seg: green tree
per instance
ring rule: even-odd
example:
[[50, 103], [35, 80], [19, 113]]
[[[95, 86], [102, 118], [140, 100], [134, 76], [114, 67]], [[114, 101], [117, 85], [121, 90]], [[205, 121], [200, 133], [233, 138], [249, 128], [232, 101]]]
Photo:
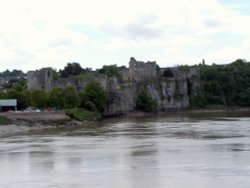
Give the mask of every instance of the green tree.
[[149, 95], [147, 91], [143, 90], [145, 91], [140, 92], [137, 97], [136, 101], [136, 105], [137, 109], [148, 112], [156, 111], [157, 109], [157, 104], [156, 100], [155, 100]]
[[54, 80], [58, 80], [60, 77], [60, 73], [56, 71], [58, 70], [54, 69], [52, 71], [52, 77]]
[[84, 73], [85, 71], [81, 66], [79, 63], [75, 62], [71, 63], [68, 63], [67, 66], [64, 67], [64, 70], [61, 71], [61, 76], [64, 78], [71, 77], [69, 76], [74, 76]]
[[190, 105], [193, 107], [203, 108], [205, 107], [207, 103], [205, 99], [204, 92], [199, 88], [191, 94], [190, 99]]
[[44, 90], [34, 90], [32, 91], [31, 92], [31, 105], [37, 108], [43, 109], [47, 107], [48, 101], [48, 93]]
[[21, 110], [27, 108], [30, 104], [30, 93], [27, 89], [27, 82], [25, 80], [21, 80], [18, 82], [9, 89], [7, 91], [5, 95], [5, 98], [13, 99], [17, 99], [17, 108]]
[[114, 76], [119, 79], [121, 78], [121, 75], [118, 67], [116, 66], [118, 65], [104, 65], [103, 67], [99, 72], [104, 74], [108, 76], [108, 77], [112, 77]]
[[25, 76], [25, 72], [24, 74], [21, 70], [16, 70], [14, 69], [13, 71], [9, 71], [8, 69], [4, 71], [1, 73], [2, 78], [3, 77], [24, 77]]
[[243, 92], [240, 94], [240, 105], [245, 106], [250, 106], [250, 88], [247, 89]]
[[5, 92], [1, 91], [0, 92], [0, 99], [6, 99], [7, 98], [7, 94]]
[[64, 90], [64, 102], [65, 108], [74, 108], [79, 106], [80, 102], [78, 94], [75, 89], [76, 88], [70, 87], [66, 87]]
[[100, 113], [104, 112], [105, 107], [107, 98], [106, 93], [101, 84], [95, 81], [91, 82], [89, 82], [86, 86], [83, 92], [80, 93], [81, 105], [81, 107], [91, 110], [97, 109]]
[[[206, 105], [224, 105], [231, 106], [235, 105], [246, 106], [248, 103], [247, 95], [248, 93], [247, 89], [250, 88], [250, 63], [243, 60], [239, 59], [227, 65], [219, 65], [213, 64], [212, 66], [204, 65], [199, 66], [201, 74], [201, 85], [202, 83], [201, 92], [205, 99]], [[192, 102], [192, 104], [197, 104], [197, 102]]]
[[64, 108], [65, 104], [64, 97], [64, 90], [61, 88], [54, 88], [50, 91], [49, 96], [48, 103], [50, 107], [55, 107], [60, 109]]

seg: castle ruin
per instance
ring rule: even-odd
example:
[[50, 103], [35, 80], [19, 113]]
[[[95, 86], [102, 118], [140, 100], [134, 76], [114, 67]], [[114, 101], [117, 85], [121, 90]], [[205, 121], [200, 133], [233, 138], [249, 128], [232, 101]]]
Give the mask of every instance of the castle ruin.
[[155, 79], [157, 74], [156, 73], [156, 68], [157, 66], [155, 61], [151, 62], [149, 61], [145, 63], [146, 62], [141, 61], [137, 61], [135, 58], [131, 57], [130, 60], [129, 64], [129, 68], [122, 71], [122, 75], [123, 81], [134, 81], [139, 82], [139, 81]]
[[48, 90], [52, 89], [53, 73], [53, 72], [52, 68], [42, 68], [44, 69], [34, 71], [30, 71], [27, 73], [28, 89]]
[[63, 88], [70, 86], [75, 88], [79, 92], [85, 88], [86, 84], [92, 81], [98, 81], [107, 92], [108, 99], [105, 112], [108, 115], [112, 115], [135, 110], [136, 106], [136, 98], [141, 91], [146, 90], [153, 99], [157, 102], [159, 110], [181, 109], [189, 106], [189, 98], [191, 94], [199, 85], [199, 77], [200, 77], [198, 69], [192, 68], [186, 71], [182, 71], [177, 68], [158, 68], [156, 62], [145, 62], [134, 60], [136, 59], [131, 57], [128, 68], [121, 68], [121, 81], [114, 77], [109, 78], [105, 75], [97, 72], [92, 73], [87, 76], [53, 79], [53, 72], [52, 68], [44, 68], [38, 71], [30, 71], [27, 76], [28, 84], [28, 89], [40, 89], [48, 91], [56, 87]]
[[[69, 78], [62, 78], [57, 80], [53, 79], [53, 69], [51, 68], [42, 68], [41, 70], [31, 71], [29, 71], [27, 75], [28, 85], [28, 89], [35, 89], [50, 90], [54, 88], [55, 87], [62, 87], [71, 86], [75, 87], [78, 91], [81, 90], [88, 81], [94, 80], [100, 82], [106, 89], [106, 84], [104, 80], [106, 79], [105, 76], [97, 73], [92, 73], [95, 74], [92, 78], [81, 78], [77, 79]], [[129, 68], [125, 68], [121, 71], [122, 81], [125, 82], [138, 82], [146, 80], [152, 80], [156, 78], [157, 74], [156, 68], [157, 66], [155, 61], [152, 62], [148, 61], [149, 62], [138, 61], [134, 58], [132, 57], [131, 56], [129, 64]]]

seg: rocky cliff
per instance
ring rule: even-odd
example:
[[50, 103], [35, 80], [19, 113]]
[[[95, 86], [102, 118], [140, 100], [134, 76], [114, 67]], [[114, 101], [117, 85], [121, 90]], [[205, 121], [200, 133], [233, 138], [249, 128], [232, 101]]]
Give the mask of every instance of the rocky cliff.
[[191, 94], [199, 84], [199, 70], [192, 69], [186, 72], [183, 72], [175, 70], [172, 76], [168, 77], [168, 76], [161, 75], [154, 79], [137, 82], [133, 82], [119, 83], [115, 77], [108, 79], [106, 88], [108, 97], [107, 106], [106, 105], [105, 115], [110, 116], [124, 113], [132, 111], [136, 109], [136, 99], [138, 95], [141, 91], [146, 90], [149, 95], [156, 101], [158, 105], [158, 109], [163, 111], [183, 109], [189, 107], [189, 98]]
[[96, 72], [89, 75], [80, 75], [76, 77], [53, 79], [53, 70], [50, 68], [45, 68], [38, 71], [30, 71], [28, 74], [28, 89], [39, 89], [50, 90], [56, 87], [60, 87], [63, 88], [69, 86], [74, 87], [78, 92], [82, 91], [89, 82], [96, 81], [100, 83], [107, 93], [108, 98], [105, 111], [105, 115], [109, 116], [128, 112], [136, 109], [136, 101], [137, 97], [142, 91], [146, 91], [150, 97], [156, 101], [159, 110], [173, 110], [187, 108], [189, 105], [189, 97], [198, 89], [200, 82], [200, 74], [198, 68], [188, 68], [188, 70], [181, 70], [177, 68], [161, 68], [154, 62], [146, 62], [138, 61], [131, 57], [128, 68], [122, 68], [120, 74], [119, 82], [116, 77], [109, 78], [104, 74]]

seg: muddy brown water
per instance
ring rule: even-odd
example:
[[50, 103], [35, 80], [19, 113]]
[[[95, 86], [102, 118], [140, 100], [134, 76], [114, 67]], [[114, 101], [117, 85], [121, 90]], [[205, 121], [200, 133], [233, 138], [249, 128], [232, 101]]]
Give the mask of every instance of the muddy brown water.
[[18, 187], [27, 188], [68, 188], [101, 187], [108, 188], [112, 187], [127, 188], [149, 187], [156, 188], [180, 188], [184, 187], [201, 188], [219, 188], [223, 187], [232, 188], [248, 188], [250, 184], [250, 113], [222, 113], [208, 114], [200, 113], [198, 114], [174, 114], [151, 117], [125, 118], [116, 118], [94, 123], [77, 128], [37, 131], [9, 136], [0, 138], [0, 188], [14, 188]]

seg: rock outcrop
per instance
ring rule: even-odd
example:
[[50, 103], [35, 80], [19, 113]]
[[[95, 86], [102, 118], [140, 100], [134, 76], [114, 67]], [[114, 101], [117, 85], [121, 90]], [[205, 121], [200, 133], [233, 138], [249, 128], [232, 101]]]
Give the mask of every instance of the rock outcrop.
[[131, 58], [129, 64], [129, 68], [122, 68], [121, 75], [122, 79], [118, 81], [116, 77], [109, 78], [103, 75], [96, 73], [91, 77], [82, 77], [54, 80], [52, 76], [52, 69], [46, 68], [39, 71], [30, 71], [28, 74], [28, 89], [41, 89], [50, 90], [55, 87], [63, 87], [70, 86], [74, 87], [77, 91], [81, 91], [90, 81], [96, 81], [100, 83], [107, 92], [108, 99], [104, 114], [107, 116], [111, 116], [128, 112], [135, 110], [136, 106], [136, 99], [139, 93], [146, 90], [149, 95], [158, 103], [158, 110], [174, 110], [186, 108], [189, 106], [189, 97], [199, 86], [200, 75], [198, 69], [192, 68], [186, 71], [182, 71], [177, 68], [159, 68], [155, 62], [147, 62], [137, 61], [133, 58]]
[[[189, 107], [189, 98], [194, 88], [199, 86], [199, 74], [197, 70], [196, 74], [189, 75], [189, 72], [184, 73], [180, 73], [183, 77], [176, 77], [170, 78], [160, 77], [153, 80], [141, 82], [134, 82], [122, 84], [118, 84], [118, 83], [115, 77], [111, 79], [107, 82], [107, 86], [112, 90], [107, 89], [108, 99], [105, 115], [114, 115], [124, 113], [135, 110], [136, 104], [136, 99], [138, 95], [142, 90], [146, 90], [149, 95], [157, 102], [158, 106], [158, 110], [166, 111], [173, 110], [183, 109]], [[112, 87], [109, 86], [112, 85]]]

